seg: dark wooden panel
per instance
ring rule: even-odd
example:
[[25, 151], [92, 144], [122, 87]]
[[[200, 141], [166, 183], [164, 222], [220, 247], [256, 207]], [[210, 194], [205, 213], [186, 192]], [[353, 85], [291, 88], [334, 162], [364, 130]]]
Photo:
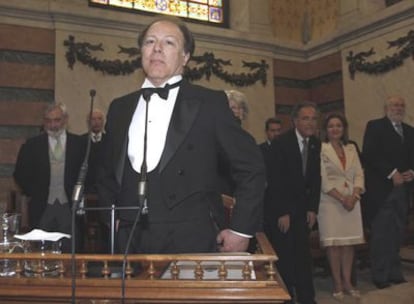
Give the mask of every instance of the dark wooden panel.
[[0, 71], [2, 71], [0, 74], [0, 85], [3, 87], [36, 88], [43, 89], [47, 89], [54, 90], [54, 66], [34, 65], [21, 64], [17, 63], [0, 62]]
[[12, 25], [0, 24], [0, 49], [19, 50], [33, 52], [55, 54], [55, 34], [54, 30]]
[[0, 102], [0, 125], [19, 125], [32, 126], [41, 125], [43, 121], [43, 115], [44, 111], [48, 104], [44, 102]]

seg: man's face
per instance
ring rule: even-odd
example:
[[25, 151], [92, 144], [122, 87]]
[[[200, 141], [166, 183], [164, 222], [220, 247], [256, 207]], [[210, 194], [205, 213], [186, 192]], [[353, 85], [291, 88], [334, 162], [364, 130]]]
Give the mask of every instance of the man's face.
[[266, 130], [266, 134], [269, 141], [271, 141], [277, 137], [282, 133], [282, 128], [281, 124], [277, 123], [271, 123], [268, 125], [268, 129]]
[[99, 112], [93, 112], [91, 117], [90, 124], [91, 131], [95, 133], [98, 133], [102, 131], [104, 126], [104, 117], [103, 113]]
[[184, 38], [179, 28], [173, 23], [166, 21], [160, 21], [153, 24], [148, 30], [144, 38], [141, 50], [142, 56], [142, 65], [147, 77], [155, 86], [159, 86], [173, 76], [182, 74], [184, 67], [189, 59], [190, 55], [185, 53], [184, 48]]
[[394, 122], [400, 122], [404, 119], [405, 111], [405, 101], [403, 98], [399, 97], [390, 97], [387, 102], [387, 104], [385, 108], [386, 114], [389, 119]]
[[303, 107], [305, 108], [301, 108], [298, 114], [298, 117], [294, 119], [294, 123], [296, 128], [301, 135], [301, 136], [306, 138], [315, 134], [317, 126], [317, 115], [316, 110], [312, 107]]
[[50, 135], [55, 135], [60, 133], [65, 127], [67, 121], [67, 117], [65, 116], [60, 108], [54, 108], [54, 109], [45, 114], [44, 121], [44, 128], [46, 132]]

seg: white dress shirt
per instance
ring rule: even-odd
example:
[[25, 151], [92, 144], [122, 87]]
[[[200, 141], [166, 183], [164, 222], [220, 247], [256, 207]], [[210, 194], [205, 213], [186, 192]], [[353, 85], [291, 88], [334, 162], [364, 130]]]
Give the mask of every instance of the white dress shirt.
[[[156, 168], [161, 158], [162, 153], [164, 149], [167, 133], [177, 96], [179, 91], [179, 86], [169, 90], [168, 100], [161, 99], [158, 94], [153, 94], [147, 104], [141, 95], [136, 109], [133, 115], [129, 129], [128, 136], [129, 140], [128, 147], [128, 156], [131, 162], [133, 168], [136, 172], [140, 173], [143, 157], [145, 121], [145, 114], [146, 106], [148, 106], [147, 145], [147, 171], [150, 172]], [[164, 87], [167, 83], [171, 85], [183, 79], [181, 75], [177, 75], [172, 77], [160, 87]], [[143, 83], [142, 88], [155, 86], [147, 79]]]

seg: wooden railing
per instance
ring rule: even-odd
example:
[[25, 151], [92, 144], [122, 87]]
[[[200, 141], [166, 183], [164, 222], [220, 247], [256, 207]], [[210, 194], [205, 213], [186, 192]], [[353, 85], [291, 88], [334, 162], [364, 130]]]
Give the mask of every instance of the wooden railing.
[[[124, 294], [123, 302], [128, 303], [281, 303], [289, 299], [286, 289], [274, 265], [277, 257], [266, 237], [261, 232], [256, 235], [258, 251], [254, 254], [186, 254], [152, 255], [130, 254], [126, 260]], [[0, 261], [6, 259], [16, 264], [16, 276], [0, 278], [0, 303], [31, 303], [36, 301], [43, 303], [120, 303], [122, 296], [122, 280], [115, 276], [114, 265], [120, 266], [123, 260], [123, 255], [100, 255], [76, 254], [73, 259], [71, 254], [51, 254], [43, 255], [36, 253], [4, 254], [0, 255]], [[47, 277], [43, 265], [54, 261], [58, 264], [56, 276]], [[26, 277], [25, 266], [29, 261], [34, 269], [31, 277]], [[76, 274], [72, 277], [71, 266], [76, 262]]]

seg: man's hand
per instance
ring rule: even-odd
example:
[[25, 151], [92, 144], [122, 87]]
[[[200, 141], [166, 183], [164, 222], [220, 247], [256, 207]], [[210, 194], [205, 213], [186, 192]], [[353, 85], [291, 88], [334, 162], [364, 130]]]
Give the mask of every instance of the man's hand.
[[307, 214], [307, 222], [309, 229], [313, 229], [312, 228], [316, 222], [316, 213], [312, 211], [308, 211]]
[[285, 233], [289, 230], [290, 226], [290, 216], [291, 215], [287, 214], [280, 217], [279, 216], [278, 222], [278, 226], [280, 231], [284, 233]]
[[410, 170], [408, 170], [404, 172], [403, 171], [402, 175], [404, 182], [410, 182], [414, 180], [414, 171]]
[[247, 251], [250, 239], [246, 237], [244, 237], [234, 233], [229, 229], [227, 229], [220, 231], [220, 232], [217, 236], [216, 240], [218, 245], [219, 245], [219, 251], [222, 252], [242, 252]]
[[403, 175], [399, 172], [398, 171], [393, 174], [392, 179], [394, 186], [399, 186], [403, 184], [404, 183], [404, 179]]

